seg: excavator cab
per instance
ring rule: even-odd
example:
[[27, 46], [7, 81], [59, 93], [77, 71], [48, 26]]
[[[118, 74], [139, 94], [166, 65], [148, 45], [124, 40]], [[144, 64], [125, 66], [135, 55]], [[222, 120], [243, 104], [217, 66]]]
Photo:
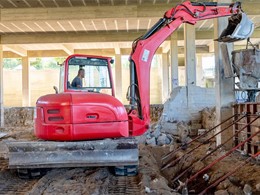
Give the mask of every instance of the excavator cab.
[[[59, 91], [60, 93], [65, 92], [90, 92], [103, 93], [114, 96], [114, 90], [112, 80], [111, 69], [110, 64], [113, 63], [113, 59], [106, 57], [94, 56], [80, 55], [72, 55], [67, 58], [63, 64], [61, 64], [60, 71], [60, 82], [59, 86], [60, 90]], [[80, 86], [75, 86], [75, 81], [80, 82]], [[84, 75], [79, 76], [79, 72], [84, 73]], [[84, 70], [82, 72], [79, 70]]]
[[246, 39], [251, 36], [254, 30], [254, 25], [252, 21], [250, 20], [246, 14], [242, 12], [242, 13], [231, 16], [228, 21], [228, 25], [226, 29], [222, 32], [220, 36], [217, 40], [217, 41], [222, 42], [233, 42], [242, 40]]

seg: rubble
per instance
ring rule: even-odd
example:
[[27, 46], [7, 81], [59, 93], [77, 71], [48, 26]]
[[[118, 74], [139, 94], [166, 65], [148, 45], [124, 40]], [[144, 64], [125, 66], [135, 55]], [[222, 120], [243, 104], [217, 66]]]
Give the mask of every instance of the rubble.
[[1, 132], [0, 133], [0, 139], [8, 135], [7, 133]]
[[256, 187], [256, 191], [260, 192], [260, 183], [259, 183], [257, 185], [256, 183], [255, 189]]
[[166, 134], [165, 134], [161, 134], [157, 139], [157, 145], [162, 146], [167, 144], [168, 146], [171, 142], [170, 136], [169, 138]]
[[202, 128], [206, 129], [210, 129], [214, 127], [215, 125], [216, 127], [216, 112], [215, 107], [210, 108], [208, 107], [205, 108], [201, 111], [202, 115]]
[[245, 195], [252, 195], [252, 187], [250, 185], [246, 184], [245, 185], [243, 189], [243, 193], [244, 191]]
[[4, 119], [5, 127], [18, 127], [16, 126], [23, 127], [33, 127], [34, 123], [33, 124], [34, 114], [34, 107], [11, 107], [9, 108], [5, 107], [4, 110]]
[[214, 195], [229, 195], [228, 191], [226, 190], [219, 190], [215, 192], [214, 191]]
[[6, 145], [3, 141], [0, 141], [0, 160], [2, 158], [3, 159], [7, 159], [8, 157], [8, 149]]

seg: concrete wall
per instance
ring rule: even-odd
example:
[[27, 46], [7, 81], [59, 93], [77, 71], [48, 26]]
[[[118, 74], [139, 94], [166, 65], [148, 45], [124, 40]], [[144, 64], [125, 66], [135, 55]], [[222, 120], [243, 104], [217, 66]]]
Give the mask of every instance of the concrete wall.
[[[35, 104], [38, 98], [43, 95], [54, 93], [53, 87], [54, 85], [58, 86], [59, 82], [59, 69], [54, 69], [50, 70], [30, 70], [30, 77], [31, 99], [31, 105], [29, 106], [35, 106]], [[4, 69], [4, 78], [3, 76], [4, 82], [4, 106], [7, 107], [22, 106], [22, 71], [20, 70], [8, 70]]]
[[[215, 92], [214, 88], [203, 88], [196, 86], [191, 86], [189, 92], [187, 91], [187, 87], [179, 87], [175, 88], [171, 94], [170, 98], [167, 101], [164, 106], [163, 115], [163, 120], [166, 122], [174, 122], [183, 121], [188, 122], [194, 120], [201, 120], [201, 115], [200, 111], [204, 109], [206, 107], [214, 107], [215, 105]], [[190, 93], [190, 94], [191, 99], [189, 103], [187, 96], [189, 95], [186, 93]]]

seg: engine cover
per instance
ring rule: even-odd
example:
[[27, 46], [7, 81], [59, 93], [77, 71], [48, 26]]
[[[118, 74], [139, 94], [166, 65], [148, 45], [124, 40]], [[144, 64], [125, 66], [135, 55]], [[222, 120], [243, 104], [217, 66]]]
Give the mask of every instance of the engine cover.
[[65, 92], [67, 93], [45, 95], [38, 99], [36, 107], [35, 130], [35, 135], [39, 138], [46, 140], [64, 140], [62, 141], [75, 140], [102, 139], [106, 138], [129, 137], [128, 122], [128, 118], [127, 113], [122, 103], [114, 97], [109, 95], [99, 93], [89, 92], [81, 93], [83, 92]]

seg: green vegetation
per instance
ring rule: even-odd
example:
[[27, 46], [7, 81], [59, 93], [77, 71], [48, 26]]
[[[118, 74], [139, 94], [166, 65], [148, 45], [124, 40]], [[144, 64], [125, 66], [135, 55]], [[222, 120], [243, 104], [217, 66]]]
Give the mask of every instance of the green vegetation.
[[[57, 69], [59, 68], [58, 64], [62, 64], [65, 59], [64, 57], [57, 57], [53, 58], [30, 58], [30, 66], [31, 66], [38, 70], [47, 69]], [[3, 66], [5, 69], [9, 69], [11, 70], [16, 68], [20, 69], [19, 66], [21, 67], [22, 65], [22, 59], [20, 58], [4, 58], [3, 61]]]
[[3, 68], [8, 69], [13, 69], [19, 66], [20, 64], [21, 66], [21, 59], [13, 58], [4, 58], [3, 61]]

